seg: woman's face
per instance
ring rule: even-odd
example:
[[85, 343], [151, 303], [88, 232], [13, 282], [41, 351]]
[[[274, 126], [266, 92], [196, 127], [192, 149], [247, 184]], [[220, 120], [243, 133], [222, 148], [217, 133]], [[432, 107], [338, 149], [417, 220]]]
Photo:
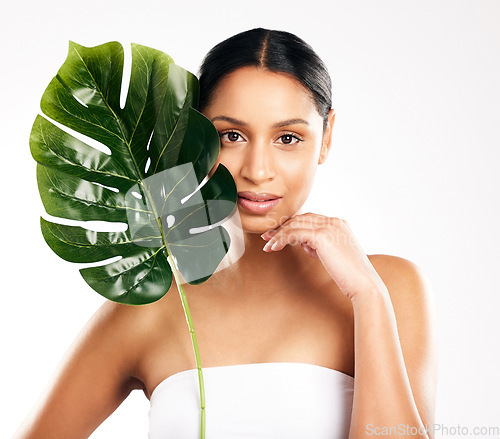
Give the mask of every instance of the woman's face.
[[[221, 147], [219, 157], [209, 176], [214, 172], [220, 162], [227, 167], [235, 181], [238, 193], [238, 207], [243, 229], [248, 232], [259, 233], [275, 228], [297, 213], [307, 198], [312, 185], [317, 165], [326, 159], [331, 143], [331, 129], [334, 119], [334, 110], [330, 111], [329, 124], [323, 137], [323, 120], [312, 101], [308, 92], [297, 80], [286, 74], [261, 70], [253, 66], [238, 69], [224, 78], [217, 88], [213, 97], [203, 113], [212, 121], [220, 135]], [[252, 193], [257, 194], [254, 198], [263, 199], [273, 198], [278, 200], [269, 202], [250, 201], [244, 197], [252, 198]]]

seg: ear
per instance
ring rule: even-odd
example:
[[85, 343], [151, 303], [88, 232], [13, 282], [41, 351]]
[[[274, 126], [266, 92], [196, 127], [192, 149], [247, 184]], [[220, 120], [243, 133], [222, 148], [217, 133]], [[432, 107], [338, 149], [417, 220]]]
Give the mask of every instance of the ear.
[[325, 162], [329, 152], [331, 148], [332, 140], [332, 132], [333, 126], [335, 119], [335, 111], [332, 107], [328, 114], [328, 120], [326, 129], [323, 137], [321, 149], [319, 157], [318, 164], [321, 164]]

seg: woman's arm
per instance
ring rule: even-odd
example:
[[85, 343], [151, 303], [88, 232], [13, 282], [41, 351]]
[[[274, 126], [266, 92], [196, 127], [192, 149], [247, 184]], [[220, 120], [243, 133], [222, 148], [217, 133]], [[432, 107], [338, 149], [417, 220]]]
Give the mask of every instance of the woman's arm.
[[141, 388], [141, 384], [134, 376], [134, 367], [137, 357], [137, 344], [133, 342], [135, 337], [131, 328], [140, 328], [140, 325], [133, 325], [140, 312], [132, 307], [107, 301], [94, 315], [83, 329], [63, 359], [53, 379], [37, 404], [32, 410], [15, 435], [13, 439], [77, 439], [88, 438], [91, 434], [121, 403], [134, 388]]
[[[320, 260], [343, 294], [351, 300], [354, 312], [355, 371], [354, 394], [349, 439], [359, 439], [368, 437], [433, 438], [433, 431], [437, 368], [437, 344], [435, 330], [435, 311], [429, 283], [416, 265], [406, 259], [385, 255], [375, 255], [369, 260], [346, 220], [310, 213], [293, 216], [277, 229], [260, 235], [268, 242], [264, 248], [268, 251], [279, 251], [289, 244], [293, 245], [298, 241], [309, 255]], [[429, 435], [425, 427], [431, 430]]]
[[376, 254], [374, 266], [384, 282], [385, 287], [379, 284], [370, 289], [359, 291], [351, 297], [354, 311], [355, 345], [355, 386], [349, 439], [372, 437], [433, 438], [433, 431], [437, 372], [437, 344], [435, 330], [435, 307], [429, 283], [416, 265], [406, 259]]

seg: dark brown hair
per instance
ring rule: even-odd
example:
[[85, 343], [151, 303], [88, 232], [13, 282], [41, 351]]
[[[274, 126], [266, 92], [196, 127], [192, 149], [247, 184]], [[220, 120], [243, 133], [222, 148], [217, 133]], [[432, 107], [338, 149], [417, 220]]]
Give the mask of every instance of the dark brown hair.
[[239, 68], [246, 66], [255, 66], [275, 72], [287, 73], [295, 78], [309, 91], [319, 113], [324, 121], [323, 127], [325, 131], [328, 120], [328, 113], [332, 106], [332, 88], [330, 75], [324, 63], [311, 46], [294, 34], [284, 31], [255, 28], [237, 34], [221, 42], [212, 48], [204, 58], [198, 72], [200, 87], [199, 111], [203, 111], [209, 103], [218, 85], [224, 77]]

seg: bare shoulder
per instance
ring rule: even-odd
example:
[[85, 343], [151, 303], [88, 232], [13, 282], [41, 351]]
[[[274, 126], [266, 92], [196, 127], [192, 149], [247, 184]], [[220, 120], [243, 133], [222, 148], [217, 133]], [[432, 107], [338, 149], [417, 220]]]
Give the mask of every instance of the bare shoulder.
[[399, 331], [409, 332], [413, 330], [420, 330], [422, 338], [427, 330], [429, 337], [434, 337], [436, 313], [436, 307], [434, 293], [429, 278], [419, 265], [412, 261], [401, 257], [383, 254], [369, 255], [370, 261], [387, 288], [396, 317]]
[[109, 336], [108, 341], [115, 342], [119, 340], [128, 344], [133, 344], [154, 329], [155, 323], [161, 318], [162, 312], [165, 308], [164, 298], [150, 304], [142, 305], [126, 305], [110, 301], [104, 302], [91, 319], [87, 325], [91, 335], [100, 339]]
[[133, 389], [144, 389], [144, 385], [137, 377], [136, 368], [144, 349], [144, 342], [159, 319], [163, 305], [161, 299], [153, 304], [137, 306], [125, 305], [107, 301], [97, 310], [80, 332], [66, 353], [40, 400], [21, 426], [15, 438], [22, 439], [41, 437], [63, 438], [68, 439], [86, 438], [117, 408]]
[[367, 256], [389, 291], [390, 297], [394, 306], [401, 310], [404, 308], [412, 309], [419, 302], [423, 305], [430, 307], [434, 307], [434, 297], [431, 284], [427, 275], [419, 265], [412, 261], [398, 256], [383, 254], [376, 254]]
[[[83, 332], [90, 339], [86, 342], [82, 341], [90, 351], [97, 349], [103, 349], [108, 353], [108, 357], [113, 363], [112, 367], [115, 371], [119, 370], [122, 378], [127, 380], [129, 389], [142, 389], [147, 393], [145, 384], [138, 378], [142, 378], [140, 371], [143, 358], [147, 356], [148, 350], [153, 349], [159, 329], [169, 324], [169, 316], [171, 312], [173, 291], [170, 291], [161, 299], [152, 303], [143, 305], [127, 305], [106, 301], [90, 320]], [[162, 331], [163, 336], [167, 337], [167, 332]]]

